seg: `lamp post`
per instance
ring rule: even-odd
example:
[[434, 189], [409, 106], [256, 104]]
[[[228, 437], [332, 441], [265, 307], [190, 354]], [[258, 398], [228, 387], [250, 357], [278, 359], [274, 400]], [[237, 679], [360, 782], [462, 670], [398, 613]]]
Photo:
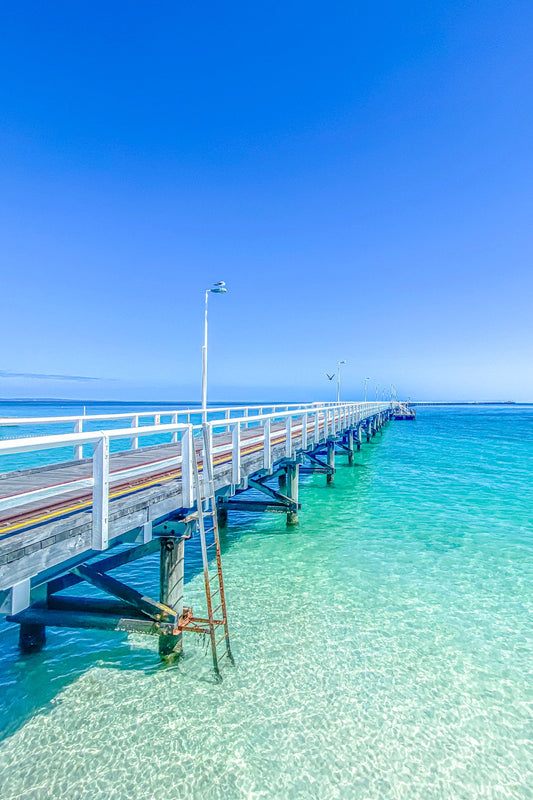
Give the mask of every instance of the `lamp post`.
[[364, 382], [364, 402], [368, 401], [367, 400], [367, 382], [372, 379], [369, 377], [365, 377]]
[[341, 365], [346, 364], [346, 360], [342, 360], [337, 362], [337, 403], [341, 402], [340, 401], [340, 382], [341, 384], [340, 369]]
[[208, 298], [210, 293], [223, 294], [227, 292], [224, 281], [219, 281], [210, 288], [205, 291], [205, 307], [204, 330], [204, 343], [202, 349], [202, 418], [203, 422], [207, 422], [207, 355], [208, 333]]
[[375, 397], [376, 401], [378, 400], [379, 392], [379, 388], [380, 384], [378, 383], [376, 384]]

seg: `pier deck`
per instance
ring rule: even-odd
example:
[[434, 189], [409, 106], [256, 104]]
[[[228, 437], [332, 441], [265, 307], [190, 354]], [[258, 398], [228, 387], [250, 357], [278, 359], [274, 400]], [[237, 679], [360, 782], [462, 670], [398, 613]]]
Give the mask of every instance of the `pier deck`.
[[[87, 459], [9, 473], [0, 474], [0, 589], [7, 588], [6, 583], [16, 582], [43, 570], [61, 564], [66, 554], [71, 557], [91, 550], [92, 506], [92, 490], [90, 486], [53, 496], [57, 486], [68, 487], [69, 483], [84, 481], [89, 485], [92, 481], [92, 459]], [[151, 521], [160, 520], [183, 507], [182, 491], [181, 442], [110, 454], [109, 485], [109, 539], [111, 543], [117, 538]], [[264, 431], [259, 426], [241, 430], [241, 480], [261, 469], [263, 465]], [[232, 435], [227, 432], [213, 435], [215, 488], [219, 490], [232, 486]], [[283, 422], [272, 425], [271, 454], [273, 462], [284, 457], [286, 432]], [[1, 511], [1, 501], [14, 497], [23, 498], [24, 494], [39, 491], [49, 495], [45, 498], [26, 503]], [[301, 443], [302, 424], [301, 420], [292, 431], [293, 447], [298, 448]], [[139, 477], [132, 476], [131, 471], [139, 467], [149, 468]], [[196, 448], [201, 466], [202, 462], [201, 448], [198, 441]], [[312, 445], [314, 429], [310, 423], [308, 433]]]
[[[98, 418], [103, 430], [84, 433], [84, 427], [96, 418], [71, 418], [75, 432], [0, 441], [0, 456], [71, 447], [75, 457], [51, 465], [0, 473], [0, 611], [21, 624], [25, 636], [63, 619], [65, 624], [111, 625], [98, 603], [55, 596], [61, 588], [86, 579], [115, 597], [110, 609], [117, 609], [117, 598], [131, 608], [130, 618], [117, 621], [117, 629], [135, 629], [160, 635], [164, 652], [172, 650], [183, 629], [202, 629], [169, 587], [183, 584], [183, 544], [198, 523], [203, 530], [205, 513], [214, 515], [220, 580], [222, 586], [218, 533], [217, 506], [224, 519], [229, 510], [286, 512], [288, 525], [297, 523], [299, 471], [325, 473], [329, 484], [333, 478], [336, 451], [347, 454], [351, 464], [355, 445], [359, 450], [364, 433], [367, 441], [394, 414], [394, 403], [344, 403], [323, 405], [311, 404], [262, 413], [263, 409], [246, 409], [243, 417], [231, 418], [235, 409], [223, 409], [201, 425], [190, 423], [190, 412], [183, 423], [173, 411], [171, 424], [160, 424], [160, 413], [130, 414], [132, 428], [113, 428], [121, 414]], [[94, 558], [103, 551], [122, 543], [131, 545], [126, 556], [107, 558], [107, 570], [152, 552], [160, 537], [162, 586], [160, 602], [149, 600], [94, 568]], [[168, 436], [172, 441], [139, 448], [140, 438]], [[240, 500], [239, 496], [250, 487], [264, 499]], [[266, 484], [269, 477], [279, 475], [279, 491]], [[153, 416], [154, 425], [139, 425], [140, 416]], [[0, 420], [0, 425], [19, 426], [24, 420]], [[29, 420], [51, 425], [66, 418]], [[125, 449], [110, 453], [111, 440]], [[84, 457], [83, 447], [92, 448], [91, 458]], [[223, 621], [211, 619], [211, 631]], [[79, 610], [86, 603], [86, 618]]]

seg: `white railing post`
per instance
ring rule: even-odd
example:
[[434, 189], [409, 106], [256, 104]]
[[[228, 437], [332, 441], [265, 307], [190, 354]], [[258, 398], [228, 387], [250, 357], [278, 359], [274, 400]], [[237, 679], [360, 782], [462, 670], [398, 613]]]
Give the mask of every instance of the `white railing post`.
[[[203, 493], [205, 498], [209, 498], [209, 475], [214, 476], [213, 441], [213, 427], [212, 423], [204, 423], [203, 425], [205, 446], [202, 451], [202, 477], [204, 490]], [[207, 456], [209, 452], [210, 464], [208, 461]], [[205, 437], [205, 433], [207, 430], [207, 437]]]
[[[139, 426], [139, 419], [138, 415], [136, 415], [132, 417], [131, 427], [134, 428], [138, 428]], [[131, 438], [131, 448], [134, 449], [138, 449], [138, 438], [139, 437], [135, 436]]]
[[240, 421], [236, 420], [233, 426], [232, 433], [232, 484], [239, 485], [241, 481], [241, 449], [240, 445], [241, 439]]
[[301, 445], [303, 451], [307, 450], [307, 438], [308, 414], [309, 413], [305, 412], [302, 417], [302, 434]]
[[213, 475], [214, 473], [214, 468], [213, 445], [213, 422], [207, 423], [208, 427], [208, 448], [211, 462], [209, 466], [210, 466], [210, 474]]
[[[178, 431], [173, 431], [171, 435], [171, 442], [173, 443], [177, 443], [178, 441]], [[177, 425], [178, 423], [178, 413], [173, 413], [171, 419], [171, 423]]]
[[109, 533], [108, 515], [109, 497], [109, 437], [103, 434], [94, 446], [93, 457], [93, 488], [92, 511], [92, 541], [91, 545], [93, 550], [103, 550], [108, 547]]
[[289, 416], [287, 416], [286, 421], [286, 444], [285, 453], [286, 457], [290, 459], [292, 456], [292, 418]]
[[181, 441], [182, 473], [182, 506], [187, 509], [192, 507], [194, 502], [193, 485], [193, 472], [192, 465], [194, 441], [192, 426], [189, 426], [184, 430]]
[[320, 437], [319, 426], [319, 412], [320, 411], [316, 410], [314, 415], [315, 417], [315, 423], [314, 440], [313, 444], [316, 446], [318, 442]]
[[264, 469], [270, 471], [272, 468], [271, 439], [271, 419], [267, 419], [263, 421], [264, 435]]
[[[224, 417], [227, 421], [228, 420], [230, 419], [230, 408], [227, 408], [225, 411]], [[226, 432], [229, 432], [231, 429], [230, 425], [226, 425], [224, 428], [225, 433]]]
[[[83, 459], [83, 444], [76, 444], [74, 447], [74, 459], [79, 460]], [[83, 432], [83, 422], [82, 418], [78, 418], [74, 424], [74, 433], [78, 433], [78, 434]]]

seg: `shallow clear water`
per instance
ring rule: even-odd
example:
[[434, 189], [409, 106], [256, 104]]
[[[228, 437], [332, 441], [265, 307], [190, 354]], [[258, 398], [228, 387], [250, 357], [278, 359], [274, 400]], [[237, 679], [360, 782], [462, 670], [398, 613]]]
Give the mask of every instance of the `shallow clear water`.
[[[324, 475], [303, 480], [299, 492], [303, 506], [298, 528], [289, 530], [278, 516], [232, 516], [224, 541], [224, 567], [236, 668], [227, 668], [221, 686], [212, 683], [209, 659], [192, 635], [185, 641], [186, 657], [172, 669], [158, 666], [155, 641], [142, 637], [71, 631], [49, 631], [46, 650], [30, 657], [18, 656], [14, 630], [0, 637], [1, 712], [5, 735], [0, 744], [0, 795], [3, 800], [69, 798], [143, 800], [234, 798], [397, 798], [413, 800], [531, 797], [531, 623], [533, 468], [533, 408], [421, 409], [416, 422], [395, 422], [362, 451], [350, 469], [341, 455], [334, 486], [326, 487]], [[154, 563], [129, 568], [135, 582], [155, 592], [156, 568]], [[203, 589], [191, 562], [185, 601], [198, 605]]]

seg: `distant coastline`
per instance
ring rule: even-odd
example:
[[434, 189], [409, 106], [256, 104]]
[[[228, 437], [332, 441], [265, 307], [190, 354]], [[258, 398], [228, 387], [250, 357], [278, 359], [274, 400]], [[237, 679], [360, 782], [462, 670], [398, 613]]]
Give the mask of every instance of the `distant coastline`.
[[409, 401], [409, 405], [414, 406], [455, 406], [488, 405], [494, 406], [511, 405], [531, 405], [531, 403], [523, 402], [524, 403], [511, 400], [505, 401]]
[[[97, 405], [136, 406], [181, 408], [194, 408], [200, 406], [199, 399], [166, 401], [158, 400], [98, 400], [92, 399], [88, 400], [82, 399], [14, 397], [16, 398], [0, 398], [0, 405], [6, 405], [16, 403], [21, 403], [47, 405], [54, 405], [58, 404], [78, 406], [82, 404], [89, 406]], [[533, 405], [533, 402], [509, 400], [465, 401], [415, 401], [409, 400], [408, 405], [413, 406], [484, 406]], [[249, 401], [244, 400], [234, 401], [218, 400], [207, 403], [211, 407], [249, 405], [266, 406], [273, 403], [280, 404], [296, 401], [275, 400]]]

